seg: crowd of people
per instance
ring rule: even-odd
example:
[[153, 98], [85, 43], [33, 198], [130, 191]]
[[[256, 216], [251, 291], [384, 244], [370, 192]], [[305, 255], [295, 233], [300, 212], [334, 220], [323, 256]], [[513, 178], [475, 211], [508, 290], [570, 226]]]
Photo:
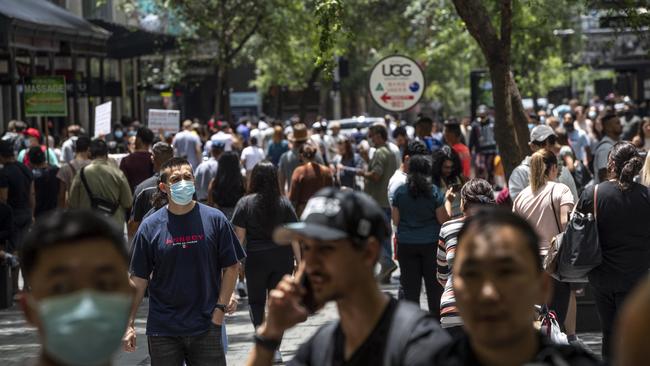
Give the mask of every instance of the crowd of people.
[[[43, 358], [52, 364], [99, 364], [108, 360], [120, 341], [127, 352], [136, 348], [135, 318], [143, 298], [148, 295], [147, 343], [152, 365], [224, 365], [227, 346], [225, 315], [235, 311], [242, 297], [247, 297], [255, 343], [248, 364], [261, 365], [283, 362], [279, 347], [283, 333], [332, 300], [337, 303], [340, 320], [321, 327], [290, 362], [297, 365], [468, 365], [518, 365], [526, 363], [593, 365], [601, 363], [576, 336], [577, 300], [588, 288], [593, 293], [603, 334], [602, 361], [637, 360], [643, 347], [632, 341], [615, 343], [617, 318], [627, 322], [650, 310], [640, 299], [621, 316], [626, 300], [647, 276], [650, 265], [650, 227], [644, 223], [650, 215], [650, 118], [637, 115], [629, 99], [613, 98], [581, 105], [575, 99], [553, 108], [529, 111], [530, 154], [506, 177], [497, 145], [493, 119], [487, 106], [479, 106], [474, 122], [468, 118], [437, 121], [421, 115], [411, 124], [386, 116], [385, 122], [343, 130], [339, 122], [242, 118], [234, 125], [216, 118], [204, 123], [186, 120], [177, 134], [153, 131], [137, 122], [114, 125], [111, 134], [92, 139], [79, 125], [68, 126], [61, 140], [19, 121], [12, 121], [0, 142], [0, 257], [10, 266], [16, 300], [21, 299], [28, 320], [37, 326], [44, 342]], [[568, 282], [545, 271], [542, 264], [556, 236], [564, 232], [574, 211], [595, 216], [603, 260], [584, 280]], [[534, 328], [535, 304], [550, 310], [567, 339], [566, 344], [555, 344]], [[384, 295], [379, 284], [390, 283], [399, 267], [399, 299]], [[419, 310], [423, 282], [428, 312]], [[83, 331], [97, 331], [101, 337], [83, 337]], [[638, 334], [650, 335], [646, 325]]]

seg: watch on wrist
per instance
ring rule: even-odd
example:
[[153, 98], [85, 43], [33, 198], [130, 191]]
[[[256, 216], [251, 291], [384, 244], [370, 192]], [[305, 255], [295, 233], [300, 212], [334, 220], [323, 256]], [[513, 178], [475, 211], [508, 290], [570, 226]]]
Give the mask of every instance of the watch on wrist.
[[260, 346], [266, 349], [274, 352], [279, 349], [281, 342], [281, 340], [276, 340], [267, 338], [255, 333], [253, 337], [255, 344]]
[[224, 314], [226, 311], [226, 305], [222, 304], [216, 304], [215, 306], [215, 310], [218, 309], [222, 311]]

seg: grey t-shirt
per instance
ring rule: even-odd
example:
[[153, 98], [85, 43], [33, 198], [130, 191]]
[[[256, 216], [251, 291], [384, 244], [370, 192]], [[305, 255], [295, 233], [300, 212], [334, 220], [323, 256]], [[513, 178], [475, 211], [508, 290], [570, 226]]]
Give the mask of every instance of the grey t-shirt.
[[174, 147], [175, 151], [175, 155], [181, 157], [185, 157], [191, 164], [193, 169], [196, 169], [200, 163], [197, 156], [197, 147], [200, 151], [201, 141], [199, 137], [193, 133], [185, 130], [176, 134], [174, 138], [172, 143]]
[[[515, 168], [511, 174], [508, 184], [509, 191], [511, 199], [514, 201], [519, 193], [529, 185], [530, 185], [529, 177], [530, 171], [530, 156], [527, 156], [520, 165]], [[562, 183], [569, 187], [575, 203], [579, 197], [577, 192], [577, 188], [573, 177], [568, 169], [557, 166], [560, 170], [557, 180], [557, 182]]]

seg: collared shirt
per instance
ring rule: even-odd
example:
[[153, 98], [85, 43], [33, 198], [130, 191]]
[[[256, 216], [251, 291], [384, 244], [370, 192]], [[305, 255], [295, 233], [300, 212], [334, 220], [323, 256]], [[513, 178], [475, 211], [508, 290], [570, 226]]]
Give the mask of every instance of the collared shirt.
[[196, 169], [194, 174], [195, 176], [195, 186], [197, 198], [200, 201], [207, 201], [208, 197], [208, 190], [210, 182], [216, 177], [218, 169], [218, 161], [214, 157], [210, 157], [209, 159], [201, 163]]

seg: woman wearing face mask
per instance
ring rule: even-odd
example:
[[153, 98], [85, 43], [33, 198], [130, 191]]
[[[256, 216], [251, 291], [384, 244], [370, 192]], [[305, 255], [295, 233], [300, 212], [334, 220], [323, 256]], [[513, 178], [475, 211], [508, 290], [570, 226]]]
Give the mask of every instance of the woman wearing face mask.
[[240, 161], [239, 156], [234, 152], [230, 151], [222, 154], [218, 161], [218, 169], [216, 177], [211, 182], [208, 189], [208, 204], [221, 210], [229, 220], [231, 218], [235, 207], [240, 198], [244, 196], [245, 190], [245, 185], [244, 178], [241, 172]]

